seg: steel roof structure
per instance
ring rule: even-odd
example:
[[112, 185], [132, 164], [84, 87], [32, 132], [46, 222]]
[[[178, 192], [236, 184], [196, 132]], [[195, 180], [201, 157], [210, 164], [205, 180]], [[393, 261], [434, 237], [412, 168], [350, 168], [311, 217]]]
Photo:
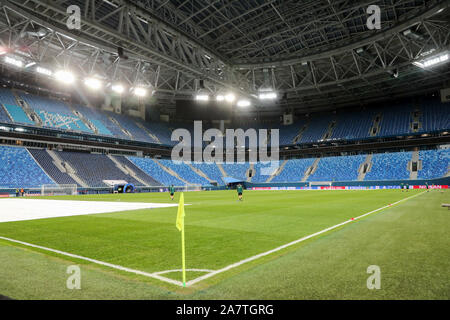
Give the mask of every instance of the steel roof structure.
[[[250, 97], [256, 95], [261, 88], [270, 87], [278, 92], [280, 99], [273, 103], [261, 103], [254, 99], [254, 107], [268, 112], [287, 108], [308, 111], [328, 109], [409, 94], [413, 89], [416, 93], [432, 90], [450, 84], [450, 70], [449, 65], [426, 69], [420, 68], [413, 63], [450, 49], [450, 0], [381, 0], [377, 1], [321, 0], [105, 0], [0, 0], [0, 45], [9, 48], [20, 57], [44, 66], [67, 68], [82, 76], [97, 75], [109, 81], [122, 81], [132, 85], [139, 84], [153, 87], [159, 104], [169, 106], [177, 99], [191, 98], [200, 88], [200, 80], [211, 94], [230, 90], [239, 95]], [[367, 7], [376, 4], [381, 10], [381, 29], [370, 30], [367, 26]], [[77, 5], [81, 10], [81, 28], [70, 30], [67, 26], [69, 5]], [[127, 57], [119, 57], [117, 47], [122, 47]]]

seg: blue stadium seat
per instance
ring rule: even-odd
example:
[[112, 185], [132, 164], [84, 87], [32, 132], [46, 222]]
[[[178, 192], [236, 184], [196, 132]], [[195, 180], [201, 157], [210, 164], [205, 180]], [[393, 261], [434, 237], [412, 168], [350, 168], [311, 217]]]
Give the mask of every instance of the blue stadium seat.
[[46, 98], [30, 94], [21, 93], [20, 96], [36, 113], [41, 119], [43, 123], [43, 126], [67, 130], [79, 131], [89, 133], [93, 133], [71, 110], [63, 101]]
[[314, 163], [315, 159], [311, 158], [306, 159], [296, 159], [288, 160], [280, 174], [274, 177], [271, 182], [300, 182], [303, 178], [307, 169]]
[[304, 143], [309, 143], [316, 142], [322, 139], [322, 138], [328, 130], [328, 126], [329, 126], [333, 118], [332, 114], [326, 114], [324, 115], [316, 116], [311, 119], [309, 123], [307, 128], [300, 139], [299, 144]]
[[173, 161], [169, 160], [158, 160], [161, 164], [177, 173], [179, 177], [191, 184], [206, 186], [212, 185], [209, 181], [204, 178], [200, 176], [190, 168], [187, 164], [183, 163], [174, 163]]
[[419, 154], [419, 158], [422, 162], [422, 170], [419, 170], [418, 175], [418, 179], [430, 179], [437, 178], [445, 176], [450, 169], [449, 167], [450, 155], [450, 149], [444, 149], [440, 150], [420, 151]]
[[316, 171], [310, 176], [307, 181], [350, 181], [357, 180], [358, 176], [358, 170], [360, 166], [365, 160], [366, 156], [364, 155], [357, 155], [353, 156], [349, 156], [329, 157], [321, 158], [318, 163]]
[[246, 173], [249, 168], [250, 168], [250, 164], [248, 162], [244, 162], [242, 163], [239, 162], [235, 163], [226, 163], [222, 164], [223, 169], [224, 169], [228, 176], [237, 179], [242, 180], [246, 180]]
[[33, 121], [29, 119], [25, 112], [23, 111], [22, 107], [15, 105], [4, 104], [4, 106], [7, 111], [12, 118], [15, 123], [20, 123], [34, 125]]
[[102, 180], [123, 180], [136, 186], [144, 185], [132, 177], [126, 174], [117, 167], [114, 162], [105, 155], [101, 154], [94, 154], [71, 152], [57, 152], [57, 155], [64, 161], [70, 164], [71, 167], [76, 170], [77, 177], [79, 177], [91, 187], [104, 187], [109, 186]]
[[129, 156], [127, 158], [143, 171], [150, 176], [161, 183], [162, 185], [167, 186], [173, 185], [178, 186], [184, 186], [185, 183], [163, 170], [154, 160], [146, 158], [141, 158]]
[[68, 174], [60, 171], [53, 162], [53, 158], [48, 154], [46, 150], [40, 149], [29, 148], [28, 150], [33, 157], [36, 161], [54, 181], [58, 184], [76, 184], [80, 186], [76, 181], [71, 178]]
[[373, 122], [376, 112], [362, 111], [360, 112], [347, 112], [339, 114], [336, 125], [333, 129], [331, 139], [348, 140], [366, 138], [370, 136], [369, 132], [373, 124]]
[[390, 153], [374, 154], [372, 160], [372, 167], [365, 177], [365, 181], [386, 180], [396, 180], [409, 179], [410, 176], [410, 172], [407, 167], [408, 163], [412, 158], [412, 152], [401, 152], [397, 153]]
[[211, 180], [216, 181], [219, 185], [223, 185], [224, 183], [222, 174], [216, 163], [205, 163], [207, 162], [198, 163], [192, 162], [192, 166], [200, 170], [208, 176]]
[[44, 184], [56, 184], [39, 166], [25, 148], [21, 147], [0, 146], [0, 188], [38, 188]]

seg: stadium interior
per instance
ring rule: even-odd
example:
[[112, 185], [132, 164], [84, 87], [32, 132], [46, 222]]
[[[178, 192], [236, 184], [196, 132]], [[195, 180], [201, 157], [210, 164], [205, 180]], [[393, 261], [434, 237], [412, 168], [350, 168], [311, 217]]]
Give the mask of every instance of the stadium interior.
[[[166, 192], [173, 185], [177, 191], [226, 191], [241, 183], [246, 190], [351, 189], [397, 189], [404, 184], [419, 189], [434, 185], [448, 188], [450, 181], [450, 0], [304, 1], [284, 1], [76, 0], [5, 0], [0, 2], [0, 176], [0, 197], [15, 197], [22, 193], [31, 197], [42, 195], [113, 195], [119, 191], [143, 194]], [[181, 130], [202, 146], [183, 149], [181, 162], [174, 159], [174, 151], [188, 141], [176, 134]], [[234, 146], [223, 151], [218, 140], [204, 138], [213, 128], [224, 141], [234, 141]], [[369, 8], [372, 4], [381, 9], [379, 25], [369, 26]], [[215, 161], [204, 160], [202, 156], [208, 149]], [[232, 135], [241, 130], [246, 135], [243, 141]], [[256, 146], [251, 140], [252, 129], [258, 133]], [[278, 159], [268, 161], [262, 152]]]

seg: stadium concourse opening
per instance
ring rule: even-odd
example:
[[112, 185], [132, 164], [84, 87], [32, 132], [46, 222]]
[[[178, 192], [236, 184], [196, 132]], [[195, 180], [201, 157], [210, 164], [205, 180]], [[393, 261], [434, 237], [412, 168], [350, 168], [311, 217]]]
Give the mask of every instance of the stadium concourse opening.
[[448, 232], [450, 226], [448, 216], [450, 173], [450, 0], [354, 1], [262, 1], [92, 0], [30, 1], [6, 0], [1, 2], [0, 28], [0, 299], [161, 299], [176, 300], [391, 299], [449, 299]]

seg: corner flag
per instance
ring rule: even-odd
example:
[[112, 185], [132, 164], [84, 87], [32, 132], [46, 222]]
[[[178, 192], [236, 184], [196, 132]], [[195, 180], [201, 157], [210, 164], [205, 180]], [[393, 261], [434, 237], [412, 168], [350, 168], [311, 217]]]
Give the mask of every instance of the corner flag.
[[178, 211], [177, 215], [176, 226], [179, 231], [182, 231], [184, 228], [184, 218], [185, 214], [184, 207], [184, 193], [181, 193], [181, 194], [178, 207]]
[[182, 265], [183, 283], [184, 288], [186, 285], [185, 261], [185, 247], [184, 226], [184, 218], [185, 214], [184, 205], [184, 193], [181, 193], [178, 209], [176, 224], [177, 230], [181, 231], [182, 241]]

